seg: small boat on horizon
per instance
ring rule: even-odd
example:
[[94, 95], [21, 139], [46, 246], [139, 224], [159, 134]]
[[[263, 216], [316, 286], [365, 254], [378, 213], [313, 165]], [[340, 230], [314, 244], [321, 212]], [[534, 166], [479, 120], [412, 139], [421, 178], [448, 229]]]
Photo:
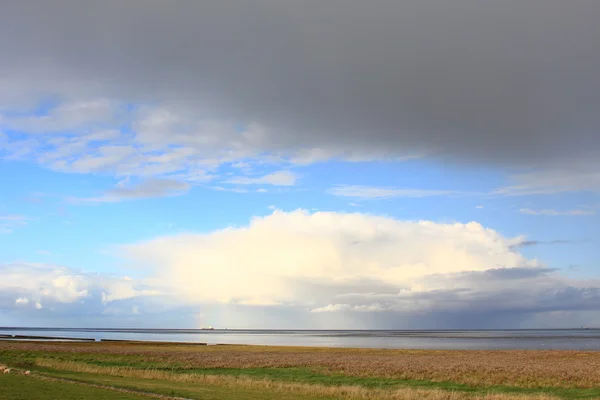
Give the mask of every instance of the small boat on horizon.
[[214, 330], [214, 328], [210, 325], [207, 327], [202, 327], [201, 330]]

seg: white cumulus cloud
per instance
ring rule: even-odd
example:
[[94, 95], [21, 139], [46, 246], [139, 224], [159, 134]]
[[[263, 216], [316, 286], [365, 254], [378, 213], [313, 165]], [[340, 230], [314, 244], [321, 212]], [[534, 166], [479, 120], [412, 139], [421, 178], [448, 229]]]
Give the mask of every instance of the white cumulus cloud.
[[[557, 312], [568, 313], [590, 312], [600, 309], [600, 282], [592, 279], [583, 281], [568, 278], [558, 271], [520, 253], [522, 247], [538, 243], [523, 236], [507, 237], [478, 223], [443, 223], [431, 221], [410, 221], [358, 213], [283, 211], [276, 209], [270, 214], [252, 219], [247, 226], [229, 228], [210, 232], [177, 234], [121, 246], [121, 254], [138, 275], [143, 270], [144, 278], [114, 277], [56, 266], [26, 263], [0, 265], [0, 308], [24, 315], [38, 307], [40, 315], [81, 316], [97, 322], [94, 318], [109, 318], [115, 325], [124, 318], [131, 323], [142, 323], [152, 328], [170, 321], [174, 326], [189, 327], [191, 315], [206, 315], [202, 323], [234, 327], [280, 327], [318, 326], [322, 328], [357, 327], [379, 327], [396, 328], [400, 326], [459, 327], [520, 326], [528, 321], [542, 321]], [[161, 319], [134, 319], [159, 314]]]
[[[467, 271], [485, 271], [500, 266], [504, 268], [537, 267], [539, 262], [524, 257], [510, 247], [516, 239], [508, 238], [475, 222], [464, 224], [444, 224], [427, 221], [403, 221], [377, 216], [323, 212], [310, 213], [302, 210], [287, 212], [276, 210], [270, 215], [253, 219], [247, 227], [226, 229], [206, 234], [185, 234], [164, 237], [124, 247], [126, 254], [142, 265], [154, 268], [155, 275], [166, 285], [177, 289], [177, 294], [191, 302], [211, 302], [261, 304], [285, 303], [314, 305], [318, 308], [328, 305], [336, 295], [359, 289], [363, 291], [369, 288], [395, 294], [408, 291], [409, 293], [436, 290], [438, 286], [428, 283], [426, 277], [438, 274], [455, 274]], [[355, 306], [372, 306], [370, 302]]]
[[15, 304], [20, 305], [26, 305], [30, 302], [29, 301], [26, 297], [20, 297], [16, 299]]
[[137, 297], [158, 295], [159, 291], [155, 288], [149, 288], [143, 282], [135, 281], [130, 278], [116, 278], [99, 274], [93, 274], [75, 270], [67, 267], [43, 264], [25, 263], [13, 263], [9, 264], [0, 264], [0, 307], [9, 306], [9, 302], [2, 300], [6, 297], [16, 299], [12, 301], [14, 305], [23, 305], [34, 304], [39, 310], [43, 304], [53, 304], [74, 305], [86, 300], [98, 300], [105, 304], [119, 300], [128, 299]]

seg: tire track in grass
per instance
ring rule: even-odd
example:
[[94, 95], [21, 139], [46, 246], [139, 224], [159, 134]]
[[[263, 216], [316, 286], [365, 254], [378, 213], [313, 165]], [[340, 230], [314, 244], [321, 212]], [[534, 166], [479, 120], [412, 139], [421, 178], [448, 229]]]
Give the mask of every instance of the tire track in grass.
[[[51, 376], [36, 372], [29, 375], [29, 377], [36, 379], [47, 381], [65, 383], [75, 385], [84, 386], [93, 388], [109, 390], [117, 392], [137, 395], [164, 400], [196, 400], [190, 398], [171, 396], [164, 395], [156, 393], [144, 391], [129, 389], [108, 385], [96, 384], [73, 379], [53, 377]], [[21, 371], [10, 368], [17, 373], [22, 373], [25, 371]]]

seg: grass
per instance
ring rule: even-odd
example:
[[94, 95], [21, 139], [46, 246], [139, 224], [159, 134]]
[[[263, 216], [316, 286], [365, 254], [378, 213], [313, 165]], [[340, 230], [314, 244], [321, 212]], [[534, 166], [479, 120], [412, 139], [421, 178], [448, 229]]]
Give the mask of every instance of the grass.
[[336, 349], [253, 346], [207, 346], [105, 343], [34, 344], [30, 343], [0, 342], [0, 355], [17, 355], [20, 360], [42, 357], [74, 361], [80, 361], [102, 366], [126, 366], [175, 370], [196, 369], [225, 369], [304, 368], [331, 375], [341, 374], [356, 377], [385, 378], [400, 380], [427, 380], [437, 382], [451, 382], [479, 386], [507, 386], [537, 388], [542, 387], [567, 388], [594, 388], [600, 386], [600, 352], [562, 351], [443, 351]]
[[[250, 346], [199, 346], [179, 344], [109, 343], [44, 343], [0, 342], [0, 362], [53, 376], [94, 383], [108, 383], [138, 390], [148, 390], [165, 395], [173, 393], [183, 397], [198, 398], [213, 398], [330, 399], [506, 399], [583, 399], [600, 398], [600, 352], [540, 351], [439, 351], [340, 349]], [[238, 391], [244, 391], [233, 397], [222, 397]]]
[[[165, 397], [176, 396], [191, 399], [214, 400], [236, 400], [240, 399], [253, 400], [331, 400], [339, 399], [360, 400], [512, 400], [555, 400], [556, 398], [548, 396], [537, 396], [519, 397], [503, 394], [495, 394], [479, 396], [468, 396], [458, 393], [439, 390], [424, 390], [405, 388], [391, 391], [373, 390], [366, 390], [354, 387], [323, 387], [307, 385], [278, 385], [271, 382], [230, 380], [219, 377], [208, 378], [201, 381], [196, 379], [189, 381], [180, 379], [175, 386], [172, 381], [160, 379], [165, 375], [158, 375], [141, 379], [124, 376], [108, 376], [94, 373], [92, 374], [67, 371], [65, 372], [43, 373], [46, 375], [66, 379], [72, 382], [101, 385], [109, 385], [116, 388], [121, 388], [160, 395]], [[71, 393], [73, 383], [63, 382], [62, 392]], [[27, 398], [36, 399], [43, 398], [39, 395]], [[114, 398], [120, 398], [120, 393], [116, 392]], [[36, 380], [35, 376], [29, 379]], [[46, 399], [54, 397], [42, 397]]]
[[134, 394], [117, 392], [110, 390], [78, 385], [69, 385], [65, 388], [65, 383], [33, 379], [20, 375], [11, 374], [7, 375], [0, 375], [0, 399], [5, 400], [24, 400], [41, 399], [52, 400], [56, 399], [67, 400], [93, 399], [98, 400], [120, 399], [125, 400], [147, 400], [148, 397]]
[[309, 370], [297, 368], [243, 369], [211, 369], [179, 370], [141, 369], [129, 367], [115, 367], [97, 366], [79, 362], [40, 359], [36, 362], [38, 366], [55, 370], [109, 376], [160, 380], [181, 383], [217, 384], [241, 387], [316, 394], [327, 396], [332, 396], [343, 391], [351, 398], [387, 398], [388, 394], [395, 392], [419, 392], [428, 391], [432, 393], [439, 391], [467, 396], [474, 395], [483, 397], [491, 394], [504, 395], [544, 395], [570, 399], [587, 398], [600, 398], [600, 389], [590, 389], [523, 388], [504, 386], [479, 387], [447, 382], [396, 380], [381, 378], [362, 378], [340, 375], [322, 375]]

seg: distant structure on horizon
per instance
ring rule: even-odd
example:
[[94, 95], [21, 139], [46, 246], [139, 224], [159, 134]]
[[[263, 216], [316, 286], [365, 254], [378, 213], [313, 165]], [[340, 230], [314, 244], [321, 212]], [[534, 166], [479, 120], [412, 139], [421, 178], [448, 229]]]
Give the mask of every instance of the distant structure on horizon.
[[214, 330], [214, 328], [210, 325], [207, 327], [202, 327], [201, 330]]

